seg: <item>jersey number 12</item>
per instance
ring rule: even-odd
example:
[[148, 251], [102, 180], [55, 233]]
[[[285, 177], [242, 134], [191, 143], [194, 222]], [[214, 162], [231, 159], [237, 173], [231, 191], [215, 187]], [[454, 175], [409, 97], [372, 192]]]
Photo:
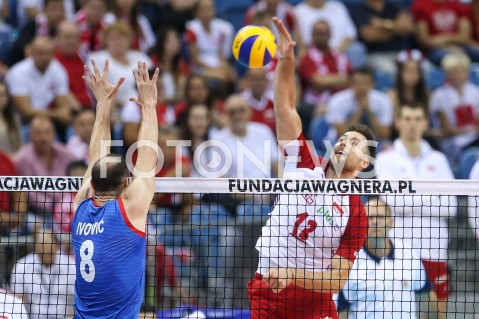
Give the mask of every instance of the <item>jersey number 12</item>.
[[299, 228], [301, 224], [303, 224], [308, 217], [308, 213], [304, 212], [305, 213], [298, 214], [296, 217], [296, 222], [295, 222], [293, 231], [291, 233], [292, 236], [304, 242], [308, 239], [310, 233], [314, 232], [317, 227], [317, 225], [316, 221], [311, 219], [307, 223], [307, 227], [302, 230], [298, 235]]

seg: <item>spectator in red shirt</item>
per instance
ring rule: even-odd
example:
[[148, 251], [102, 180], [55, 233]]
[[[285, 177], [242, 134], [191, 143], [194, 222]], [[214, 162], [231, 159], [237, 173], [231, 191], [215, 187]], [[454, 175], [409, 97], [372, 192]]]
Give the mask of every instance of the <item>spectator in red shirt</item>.
[[[26, 226], [24, 223], [26, 219], [25, 216], [27, 209], [27, 202], [26, 193], [14, 192], [0, 192], [0, 237], [9, 236], [15, 234], [26, 234], [27, 230]], [[18, 176], [17, 171], [13, 162], [7, 154], [0, 151], [0, 176]]]
[[304, 88], [303, 101], [300, 112], [304, 127], [309, 127], [309, 119], [314, 116], [320, 116], [326, 112], [326, 104], [331, 95], [348, 87], [348, 73], [353, 69], [346, 55], [331, 47], [329, 43], [331, 36], [331, 30], [329, 25], [325, 20], [320, 20], [313, 25], [312, 32], [312, 44], [308, 49], [305, 56], [300, 60], [299, 67], [299, 72]]
[[85, 0], [82, 9], [77, 12], [75, 16], [75, 20], [80, 29], [81, 36], [80, 55], [83, 59], [92, 51], [96, 51], [102, 49], [102, 43], [101, 38], [102, 32], [105, 27], [104, 16], [107, 10], [107, 4], [106, 0]]
[[81, 37], [80, 30], [76, 22], [70, 21], [63, 21], [58, 28], [56, 43], [55, 57], [64, 67], [68, 76], [70, 92], [68, 95], [68, 99], [72, 108], [76, 110], [84, 108], [91, 108], [91, 101], [85, 83], [82, 78], [85, 64], [78, 54], [81, 42]]
[[471, 25], [463, 6], [458, 1], [438, 0], [416, 0], [412, 7], [412, 13], [417, 23], [416, 36], [418, 42], [422, 49], [426, 50], [430, 61], [439, 66], [444, 56], [453, 52], [462, 51], [468, 55], [474, 63], [479, 61], [479, 49], [471, 45], [472, 40], [471, 31]]
[[250, 120], [254, 122], [258, 122], [269, 126], [274, 133], [276, 130], [275, 125], [274, 102], [273, 92], [268, 89], [269, 82], [267, 78], [267, 71], [263, 69], [248, 69], [247, 73], [245, 77], [247, 88], [241, 92], [241, 97], [249, 104], [251, 111], [251, 115]]

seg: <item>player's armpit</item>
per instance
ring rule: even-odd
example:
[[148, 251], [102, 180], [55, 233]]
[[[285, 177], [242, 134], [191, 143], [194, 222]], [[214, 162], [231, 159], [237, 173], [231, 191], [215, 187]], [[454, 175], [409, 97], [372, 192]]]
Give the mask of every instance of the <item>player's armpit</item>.
[[135, 178], [125, 189], [120, 196], [123, 202], [126, 213], [133, 226], [139, 230], [144, 230], [146, 225], [146, 220], [150, 205], [154, 196], [155, 186], [155, 179], [149, 178]]
[[295, 279], [295, 285], [307, 289], [318, 291], [318, 292], [337, 293], [343, 288], [349, 276], [350, 271], [353, 265], [353, 263], [345, 258], [336, 255], [332, 258], [332, 262], [328, 270], [319, 272], [313, 272], [300, 269], [295, 269], [294, 277]]

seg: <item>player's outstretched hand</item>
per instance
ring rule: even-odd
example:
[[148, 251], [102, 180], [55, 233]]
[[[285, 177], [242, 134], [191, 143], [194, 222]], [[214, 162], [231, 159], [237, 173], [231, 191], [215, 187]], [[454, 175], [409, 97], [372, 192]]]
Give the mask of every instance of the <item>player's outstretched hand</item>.
[[273, 17], [272, 20], [277, 30], [279, 35], [278, 38], [278, 48], [280, 55], [280, 57], [285, 58], [294, 58], [294, 47], [296, 44], [296, 42], [292, 40], [292, 38], [288, 31], [281, 20], [276, 17]]
[[87, 84], [90, 88], [94, 95], [97, 101], [104, 101], [111, 102], [115, 99], [119, 89], [125, 79], [122, 76], [114, 86], [108, 82], [109, 64], [109, 60], [105, 59], [103, 74], [101, 74], [95, 61], [93, 60], [91, 61], [93, 68], [93, 73], [88, 66], [84, 66], [85, 71], [88, 76], [84, 76], [82, 77]]
[[156, 107], [157, 102], [157, 85], [156, 85], [159, 73], [159, 69], [157, 67], [151, 81], [150, 79], [146, 63], [142, 62], [138, 62], [138, 70], [133, 70], [133, 74], [136, 80], [137, 87], [138, 93], [138, 97], [133, 97], [129, 99], [142, 107], [148, 105]]
[[266, 274], [264, 275], [262, 281], [272, 288], [273, 292], [278, 293], [291, 284], [294, 278], [292, 269], [284, 268], [270, 268]]

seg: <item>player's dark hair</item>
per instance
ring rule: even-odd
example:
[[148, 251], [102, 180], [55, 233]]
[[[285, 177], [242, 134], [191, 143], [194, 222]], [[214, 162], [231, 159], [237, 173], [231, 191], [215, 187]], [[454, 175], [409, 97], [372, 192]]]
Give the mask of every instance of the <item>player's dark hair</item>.
[[88, 167], [88, 166], [84, 161], [80, 160], [79, 161], [75, 161], [71, 162], [67, 165], [66, 172], [67, 175], [70, 176], [73, 170], [78, 169], [85, 169], [85, 171]]
[[[375, 141], [375, 138], [373, 133], [371, 129], [367, 126], [359, 123], [355, 123], [347, 127], [347, 128], [345, 132], [356, 132], [362, 135], [369, 141]], [[367, 145], [368, 152], [370, 157], [375, 158], [376, 156], [376, 146], [370, 145], [368, 147]]]
[[[113, 192], [118, 193], [122, 188], [125, 178], [129, 178], [129, 171], [125, 159], [121, 156], [117, 154], [109, 154], [95, 162], [92, 169], [92, 181], [95, 191], [96, 195], [101, 195], [103, 193], [108, 193]], [[106, 173], [103, 177], [101, 169], [106, 157], [113, 158], [119, 158], [121, 162], [113, 161], [108, 161], [104, 164], [106, 164]]]

